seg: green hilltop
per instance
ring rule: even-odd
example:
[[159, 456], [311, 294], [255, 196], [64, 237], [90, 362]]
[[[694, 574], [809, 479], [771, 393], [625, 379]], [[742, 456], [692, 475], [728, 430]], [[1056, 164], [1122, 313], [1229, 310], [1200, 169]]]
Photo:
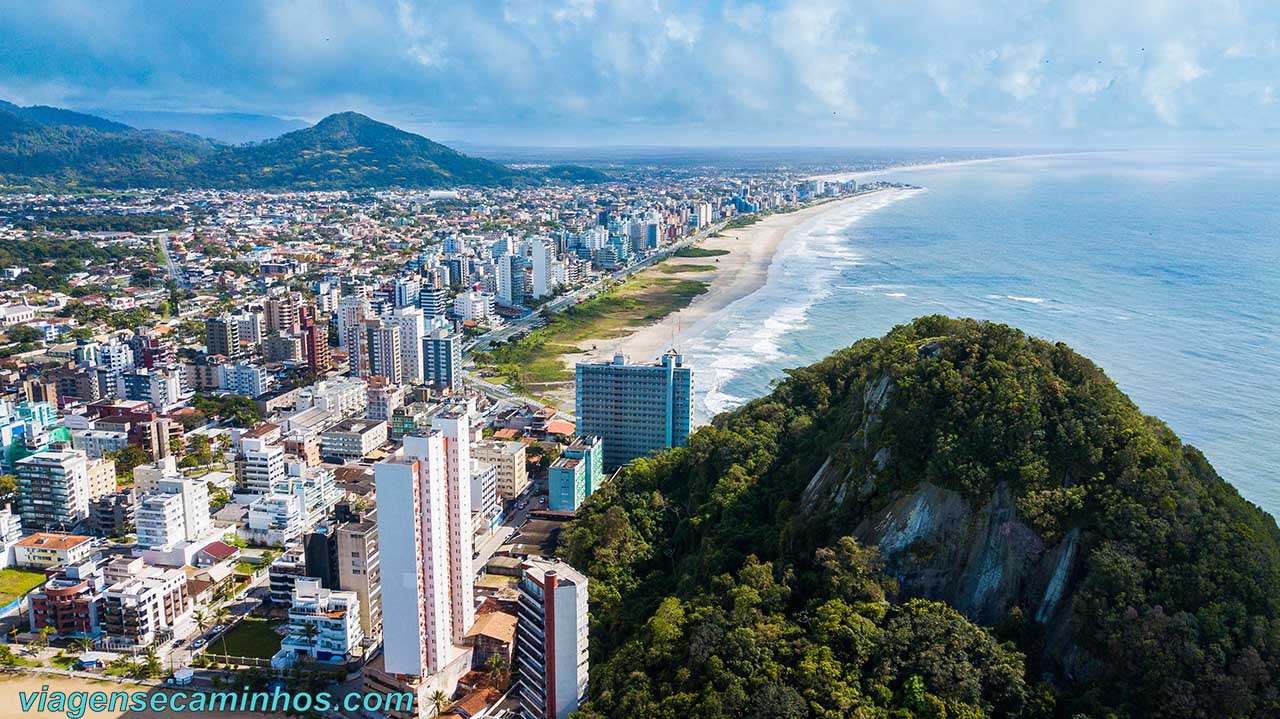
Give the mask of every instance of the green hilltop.
[[782, 380], [771, 394], [720, 416], [690, 437], [689, 446], [636, 462], [589, 500], [563, 536], [561, 555], [591, 577], [592, 661], [590, 702], [582, 716], [709, 717], [1274, 717], [1279, 707], [1275, 679], [1280, 667], [1280, 533], [1273, 518], [1247, 502], [1167, 426], [1141, 412], [1098, 367], [1066, 346], [1035, 339], [1005, 325], [933, 316], [898, 327], [882, 338], [864, 340]]

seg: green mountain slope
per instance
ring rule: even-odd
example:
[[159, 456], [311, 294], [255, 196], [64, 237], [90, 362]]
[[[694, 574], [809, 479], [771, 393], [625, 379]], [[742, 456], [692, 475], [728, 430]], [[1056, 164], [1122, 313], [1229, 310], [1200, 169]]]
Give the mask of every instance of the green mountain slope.
[[117, 189], [135, 187], [307, 190], [311, 189], [426, 188], [552, 181], [569, 182], [599, 182], [607, 179], [598, 171], [572, 166], [557, 166], [554, 172], [519, 172], [487, 160], [468, 156], [426, 138], [352, 112], [331, 115], [315, 125], [252, 145], [225, 145], [185, 133], [137, 129], [90, 115], [41, 106], [23, 108], [0, 100], [0, 185], [49, 189], [89, 187]]
[[723, 416], [691, 437], [689, 447], [636, 463], [584, 505], [583, 516], [565, 532], [564, 556], [592, 579], [592, 704], [587, 716], [830, 717], [1046, 716], [1219, 717], [1274, 716], [1279, 706], [1274, 679], [1280, 669], [1280, 534], [1273, 519], [1245, 500], [1160, 421], [1143, 415], [1095, 365], [1063, 345], [1046, 343], [1003, 325], [928, 316], [791, 373], [771, 394]]
[[429, 187], [469, 184], [486, 185], [513, 179], [518, 173], [496, 163], [466, 156], [443, 145], [353, 112], [330, 115], [313, 127], [295, 131], [255, 145], [227, 147], [207, 158], [192, 170], [192, 182], [211, 186], [251, 188], [304, 188], [331, 189], [386, 186]]
[[13, 114], [0, 107], [0, 184], [49, 188], [98, 187], [113, 188], [175, 185], [185, 170], [213, 151], [213, 144], [198, 137], [176, 133], [125, 129], [120, 131], [95, 129], [93, 121], [69, 116], [79, 113], [26, 112], [34, 108], [22, 108], [22, 115]]

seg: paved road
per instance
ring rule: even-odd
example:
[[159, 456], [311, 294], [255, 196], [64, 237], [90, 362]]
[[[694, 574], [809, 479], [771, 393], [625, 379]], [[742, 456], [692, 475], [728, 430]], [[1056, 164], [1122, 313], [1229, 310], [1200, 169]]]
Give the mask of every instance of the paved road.
[[170, 279], [174, 282], [176, 287], [183, 289], [189, 288], [189, 284], [184, 273], [174, 260], [173, 260], [169, 250], [169, 235], [161, 235], [158, 239], [163, 260], [167, 267]]

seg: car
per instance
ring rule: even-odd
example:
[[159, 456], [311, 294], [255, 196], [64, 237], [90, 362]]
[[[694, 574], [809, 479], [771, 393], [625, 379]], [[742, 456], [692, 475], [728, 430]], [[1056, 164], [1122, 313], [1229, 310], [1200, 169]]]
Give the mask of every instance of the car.
[[201, 637], [192, 642], [191, 649], [199, 649], [207, 644], [207, 640], [205, 638]]
[[474, 552], [473, 553], [473, 560], [477, 559], [480, 557], [481, 553], [480, 551], [476, 551]]
[[175, 648], [179, 648], [184, 644], [185, 640], [180, 638], [174, 641], [172, 645]]

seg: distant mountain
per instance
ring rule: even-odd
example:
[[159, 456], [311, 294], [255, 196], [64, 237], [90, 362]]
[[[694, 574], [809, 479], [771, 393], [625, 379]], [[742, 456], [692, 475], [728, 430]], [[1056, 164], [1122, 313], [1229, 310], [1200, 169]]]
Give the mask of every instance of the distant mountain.
[[96, 116], [59, 108], [41, 105], [25, 107], [20, 107], [12, 103], [0, 101], [0, 111], [9, 112], [22, 118], [38, 124], [83, 127], [104, 132], [122, 132], [132, 130], [130, 126]]
[[309, 127], [308, 123], [300, 120], [246, 113], [208, 113], [153, 111], [94, 111], [94, 114], [141, 129], [169, 130], [190, 133], [230, 144], [257, 142], [273, 138], [285, 133]]
[[467, 156], [441, 144], [351, 111], [332, 115], [314, 125], [253, 145], [224, 145], [189, 133], [137, 129], [98, 117], [55, 108], [34, 107], [24, 108], [6, 102], [0, 105], [0, 186], [24, 186], [45, 189], [84, 187], [117, 189], [135, 187], [201, 187], [235, 189], [354, 189], [388, 187], [431, 188], [470, 185], [515, 184], [544, 181], [599, 181], [603, 176], [593, 170], [571, 166], [552, 168], [555, 172], [521, 172], [487, 160]]
[[87, 187], [112, 188], [174, 185], [176, 177], [216, 149], [211, 142], [191, 135], [137, 130], [100, 118], [53, 108], [19, 108], [7, 103], [0, 107], [0, 185], [29, 186], [42, 189]]

